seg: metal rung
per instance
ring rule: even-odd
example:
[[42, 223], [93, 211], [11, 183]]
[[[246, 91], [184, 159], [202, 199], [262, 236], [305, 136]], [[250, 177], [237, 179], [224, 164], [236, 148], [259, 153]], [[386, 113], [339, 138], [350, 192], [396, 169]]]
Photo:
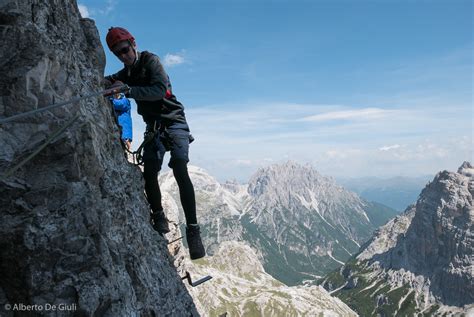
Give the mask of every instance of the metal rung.
[[186, 270], [186, 274], [183, 278], [182, 276], [182, 280], [187, 279], [189, 285], [190, 285], [193, 287], [195, 287], [213, 278], [211, 277], [213, 276], [206, 276], [200, 279], [195, 282], [192, 282], [191, 276], [189, 272], [187, 271]]
[[178, 241], [184, 238], [182, 236], [178, 238], [167, 243], [168, 245]]

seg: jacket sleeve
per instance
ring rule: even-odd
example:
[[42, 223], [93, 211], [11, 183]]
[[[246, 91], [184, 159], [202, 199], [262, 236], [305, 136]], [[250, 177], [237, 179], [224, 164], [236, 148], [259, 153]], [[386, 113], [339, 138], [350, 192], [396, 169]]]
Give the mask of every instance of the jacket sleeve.
[[168, 81], [168, 77], [158, 57], [154, 56], [150, 60], [145, 66], [150, 73], [150, 81], [149, 85], [145, 86], [131, 86], [131, 90], [129, 96], [130, 98], [134, 98], [136, 100], [140, 100], [151, 101], [160, 100], [164, 98], [166, 94]]
[[129, 111], [131, 108], [130, 102], [127, 98], [123, 98], [121, 99], [113, 99], [113, 101], [114, 109], [121, 112]]
[[105, 80], [110, 82], [112, 83], [118, 80], [123, 82], [126, 81], [126, 71], [127, 70], [123, 69], [118, 72], [114, 74], [110, 75], [104, 77]]

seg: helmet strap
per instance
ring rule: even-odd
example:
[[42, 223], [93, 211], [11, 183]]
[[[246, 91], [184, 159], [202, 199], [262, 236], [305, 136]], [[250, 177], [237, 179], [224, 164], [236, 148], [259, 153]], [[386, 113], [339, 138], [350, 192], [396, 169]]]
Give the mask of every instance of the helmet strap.
[[135, 55], [135, 59], [132, 65], [133, 66], [135, 66], [138, 61], [139, 57], [138, 59], [138, 51], [136, 47], [136, 42], [134, 41], [128, 40], [129, 43], [132, 47], [134, 51]]

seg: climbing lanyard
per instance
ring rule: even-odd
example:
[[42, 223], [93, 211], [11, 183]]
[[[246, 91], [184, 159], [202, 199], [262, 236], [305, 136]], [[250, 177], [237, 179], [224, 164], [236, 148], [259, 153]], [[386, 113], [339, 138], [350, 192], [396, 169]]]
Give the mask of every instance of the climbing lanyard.
[[133, 165], [138, 166], [143, 165], [143, 151], [146, 144], [147, 144], [156, 138], [157, 134], [160, 133], [160, 127], [156, 125], [156, 120], [153, 126], [153, 129], [146, 130], [144, 140], [137, 149], [138, 150], [131, 152], [133, 151], [128, 150], [126, 146], [124, 144], [124, 148], [128, 154], [131, 154], [133, 159]]
[[76, 114], [73, 118], [68, 121], [65, 125], [61, 127], [45, 140], [43, 144], [27, 157], [2, 175], [0, 175], [0, 180], [2, 181], [6, 179], [10, 176], [16, 171], [42, 151], [45, 147], [51, 143], [69, 127], [79, 118], [79, 114]]

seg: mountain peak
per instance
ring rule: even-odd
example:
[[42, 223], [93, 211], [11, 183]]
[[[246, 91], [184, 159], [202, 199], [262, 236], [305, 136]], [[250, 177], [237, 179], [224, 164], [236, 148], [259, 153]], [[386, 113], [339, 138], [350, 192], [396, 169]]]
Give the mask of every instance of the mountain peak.
[[204, 169], [200, 167], [194, 165], [190, 165], [189, 163], [188, 167], [188, 171], [195, 174], [202, 174], [209, 175], [209, 173]]
[[259, 169], [251, 178], [249, 182], [249, 193], [253, 195], [260, 195], [267, 191], [279, 192], [283, 195], [283, 192], [303, 190], [306, 191], [305, 187], [312, 189], [316, 184], [329, 182], [329, 180], [321, 175], [310, 165], [302, 165], [293, 161], [288, 161], [284, 163], [270, 165]]
[[470, 162], [466, 161], [464, 161], [462, 165], [459, 168], [457, 172], [460, 174], [461, 174], [468, 177], [472, 177], [474, 174], [474, 169]]
[[302, 170], [314, 172], [318, 173], [317, 172], [311, 164], [309, 163], [302, 164], [293, 160], [288, 160], [286, 161], [281, 163], [277, 163], [263, 167], [258, 170], [256, 174], [260, 173], [261, 172], [267, 171], [294, 170]]

